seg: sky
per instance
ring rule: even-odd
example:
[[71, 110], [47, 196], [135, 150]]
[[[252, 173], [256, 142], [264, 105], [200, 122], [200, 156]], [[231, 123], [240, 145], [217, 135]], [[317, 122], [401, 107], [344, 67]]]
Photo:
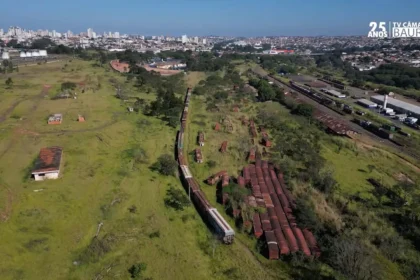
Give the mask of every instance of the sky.
[[85, 31], [90, 27], [100, 34], [104, 31], [117, 31], [129, 34], [177, 36], [184, 34], [191, 36], [217, 35], [226, 36], [278, 36], [365, 35], [369, 32], [369, 21], [409, 21], [420, 22], [420, 0], [393, 1], [383, 0], [291, 0], [156, 0], [73, 0], [69, 1], [45, 0], [20, 0], [18, 1], [2, 1], [1, 7], [0, 28], [6, 29], [10, 26], [19, 26], [26, 29], [46, 29], [64, 32], [71, 30], [76, 33]]

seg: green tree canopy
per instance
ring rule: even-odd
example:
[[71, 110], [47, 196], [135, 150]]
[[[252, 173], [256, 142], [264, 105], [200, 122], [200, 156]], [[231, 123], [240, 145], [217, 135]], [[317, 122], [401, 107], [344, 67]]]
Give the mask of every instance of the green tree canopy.
[[177, 163], [173, 158], [172, 156], [168, 154], [164, 154], [159, 157], [156, 163], [152, 165], [152, 169], [157, 171], [163, 175], [167, 176], [172, 175], [174, 175], [175, 171], [177, 167]]
[[44, 37], [44, 38], [37, 39], [32, 42], [31, 47], [33, 49], [43, 49], [43, 50], [56, 45], [53, 41], [49, 38]]

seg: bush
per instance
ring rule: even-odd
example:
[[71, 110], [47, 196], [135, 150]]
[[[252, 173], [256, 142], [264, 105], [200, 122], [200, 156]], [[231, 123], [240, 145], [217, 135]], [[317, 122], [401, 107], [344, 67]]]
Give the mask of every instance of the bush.
[[177, 162], [173, 159], [171, 155], [167, 154], [164, 154], [159, 157], [156, 163], [151, 166], [152, 170], [155, 170], [162, 174], [166, 176], [173, 175], [177, 167]]
[[129, 274], [130, 272], [130, 277], [134, 279], [139, 279], [142, 273], [147, 269], [147, 265], [144, 263], [139, 263], [131, 266], [128, 270]]
[[111, 251], [112, 248], [116, 240], [115, 236], [111, 234], [107, 235], [101, 239], [97, 238], [98, 237], [93, 238], [91, 242], [87, 248], [83, 251], [80, 257], [81, 261], [86, 263], [91, 262], [96, 262], [106, 254]]
[[211, 160], [210, 160], [209, 161], [208, 160], [206, 164], [209, 168], [213, 168], [216, 167], [217, 163], [215, 161]]
[[300, 115], [306, 117], [312, 117], [313, 111], [313, 106], [312, 106], [308, 104], [298, 104], [294, 110], [292, 110], [292, 113], [298, 115]]
[[65, 82], [61, 84], [61, 90], [73, 90], [75, 89], [77, 85], [73, 82]]
[[158, 230], [156, 231], [155, 231], [150, 234], [149, 233], [149, 238], [153, 239], [154, 238], [159, 238], [160, 236], [160, 231]]
[[175, 189], [175, 188], [171, 186], [169, 190], [167, 190], [167, 194], [165, 199], [164, 201], [166, 206], [174, 209], [178, 211], [183, 211], [186, 206], [187, 208], [190, 204], [190, 202], [188, 198], [183, 191], [179, 189]]
[[331, 255], [328, 260], [331, 264], [334, 267], [350, 279], [360, 280], [371, 279], [382, 279], [381, 275], [383, 270], [379, 264], [375, 261], [375, 257], [372, 252], [372, 250], [355, 238], [351, 237], [344, 237], [341, 239], [335, 240], [335, 241], [331, 249]]

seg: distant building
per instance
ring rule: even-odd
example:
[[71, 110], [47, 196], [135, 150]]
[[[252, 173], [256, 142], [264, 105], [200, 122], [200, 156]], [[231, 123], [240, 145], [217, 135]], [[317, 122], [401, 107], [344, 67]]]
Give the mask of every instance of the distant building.
[[[388, 98], [386, 107], [392, 109], [401, 114], [407, 114], [408, 116], [412, 116], [418, 118], [420, 118], [420, 106], [419, 106], [412, 104], [393, 98]], [[371, 97], [371, 101], [372, 101], [378, 104], [383, 105], [385, 100], [385, 96], [383, 95], [377, 95]]]
[[60, 172], [60, 168], [62, 156], [62, 152], [63, 152], [61, 147], [53, 146], [53, 147], [42, 148], [36, 161], [34, 168], [31, 173], [35, 181], [42, 181], [48, 179], [58, 179]]
[[345, 98], [346, 96], [346, 95], [338, 91], [330, 89], [326, 89], [328, 90], [321, 90], [325, 93], [331, 96], [338, 98]]
[[48, 124], [53, 125], [61, 124], [62, 122], [62, 114], [53, 114], [55, 115], [51, 115], [48, 119]]
[[88, 28], [87, 31], [87, 37], [92, 38], [94, 38], [93, 34], [94, 32], [92, 28]]
[[376, 108], [377, 106], [377, 104], [373, 102], [366, 99], [358, 99], [357, 102], [358, 104], [363, 106], [367, 108]]
[[182, 35], [182, 39], [181, 40], [183, 44], [188, 43], [188, 39], [187, 35]]
[[271, 49], [273, 50], [264, 51], [263, 53], [274, 55], [283, 54], [294, 54], [294, 50], [280, 49]]

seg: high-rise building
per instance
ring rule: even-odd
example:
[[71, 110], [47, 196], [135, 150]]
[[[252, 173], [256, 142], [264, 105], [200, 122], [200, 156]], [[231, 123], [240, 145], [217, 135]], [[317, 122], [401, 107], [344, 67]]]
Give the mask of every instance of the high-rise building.
[[58, 37], [57, 34], [56, 30], [53, 30], [52, 33], [52, 37], [55, 37], [53, 38]]
[[194, 43], [198, 44], [199, 43], [199, 39], [196, 35], [196, 37], [194, 37]]
[[88, 28], [87, 31], [87, 35], [89, 38], [93, 38], [93, 34], [94, 32], [92, 28]]
[[202, 41], [203, 45], [206, 45], [207, 41], [204, 37]]
[[181, 40], [183, 44], [188, 42], [188, 38], [187, 35], [182, 35], [182, 39]]
[[4, 34], [4, 30], [2, 29], [0, 29], [0, 36], [3, 36]]
[[120, 36], [119, 32], [114, 32], [114, 38], [118, 38], [116, 39], [120, 38]]
[[72, 31], [68, 30], [67, 33], [67, 37], [73, 37], [73, 35]]
[[93, 31], [92, 33], [92, 37], [90, 38], [96, 38], [97, 37], [96, 32]]

